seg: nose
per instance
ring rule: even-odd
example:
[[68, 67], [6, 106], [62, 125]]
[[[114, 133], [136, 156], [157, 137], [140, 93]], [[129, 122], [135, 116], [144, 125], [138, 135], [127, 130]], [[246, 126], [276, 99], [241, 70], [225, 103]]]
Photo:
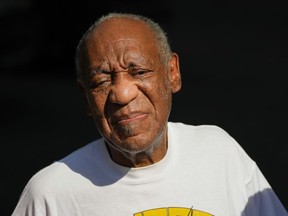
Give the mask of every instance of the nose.
[[117, 73], [114, 78], [112, 87], [111, 87], [109, 95], [109, 98], [112, 103], [116, 103], [122, 105], [128, 104], [130, 102], [136, 98], [139, 92], [138, 86], [136, 84], [132, 77], [130, 77], [130, 75], [124, 72], [125, 73]]

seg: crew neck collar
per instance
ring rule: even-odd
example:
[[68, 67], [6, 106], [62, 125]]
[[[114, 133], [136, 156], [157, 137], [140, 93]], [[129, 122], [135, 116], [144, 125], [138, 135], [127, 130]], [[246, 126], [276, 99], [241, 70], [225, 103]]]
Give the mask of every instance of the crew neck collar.
[[141, 184], [147, 182], [154, 181], [165, 176], [168, 170], [170, 169], [169, 166], [171, 166], [173, 158], [173, 139], [174, 139], [171, 126], [168, 122], [168, 148], [165, 156], [161, 160], [156, 163], [147, 166], [134, 168], [128, 167], [123, 166], [116, 163], [112, 160], [106, 147], [103, 138], [100, 141], [100, 143], [95, 143], [94, 147], [96, 156], [98, 159], [99, 166], [103, 173], [107, 177], [111, 180], [116, 181], [127, 184]]

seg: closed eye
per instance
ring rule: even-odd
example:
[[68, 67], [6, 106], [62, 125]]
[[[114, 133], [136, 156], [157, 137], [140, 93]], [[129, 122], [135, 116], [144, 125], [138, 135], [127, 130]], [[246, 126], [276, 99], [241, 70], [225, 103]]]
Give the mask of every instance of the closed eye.
[[106, 77], [98, 78], [91, 81], [90, 85], [89, 86], [90, 90], [93, 90], [99, 87], [104, 86], [110, 83], [111, 81], [110, 75], [108, 78], [108, 76]]
[[150, 70], [136, 70], [134, 71], [130, 74], [133, 74], [131, 75], [135, 77], [140, 76], [140, 77], [145, 76], [150, 72], [153, 72]]

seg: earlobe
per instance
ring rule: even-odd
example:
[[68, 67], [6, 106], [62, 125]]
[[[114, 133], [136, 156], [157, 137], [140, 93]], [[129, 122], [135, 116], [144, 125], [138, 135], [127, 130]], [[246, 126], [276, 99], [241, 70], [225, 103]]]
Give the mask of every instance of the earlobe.
[[175, 53], [174, 52], [171, 58], [169, 63], [170, 65], [169, 69], [170, 75], [170, 81], [173, 94], [174, 93], [178, 92], [181, 88], [182, 84], [181, 77], [179, 61], [179, 58], [177, 54]]
[[86, 108], [86, 112], [88, 116], [92, 116], [91, 110], [90, 107], [88, 98], [85, 87], [83, 82], [79, 80], [77, 80], [77, 85], [79, 88], [81, 92], [82, 96], [84, 100], [84, 104]]

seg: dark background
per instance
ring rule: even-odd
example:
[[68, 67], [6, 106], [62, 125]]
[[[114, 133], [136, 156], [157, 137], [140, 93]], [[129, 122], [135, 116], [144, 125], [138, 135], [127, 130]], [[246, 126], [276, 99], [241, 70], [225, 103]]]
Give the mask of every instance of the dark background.
[[1, 0], [0, 7], [0, 51], [1, 141], [2, 146], [1, 157], [1, 176], [0, 180], [1, 196], [0, 216], [11, 214], [25, 185], [30, 177], [40, 169], [74, 150], [99, 137], [91, 119], [87, 117], [81, 96], [75, 82], [74, 53], [78, 41], [86, 29], [102, 14], [111, 11], [134, 12], [149, 16], [161, 24], [168, 34], [172, 47], [180, 56], [183, 85], [181, 92], [175, 94], [171, 120], [194, 124], [215, 124], [220, 126], [232, 135], [257, 163], [283, 204], [288, 208], [287, 136], [288, 104], [287, 57], [288, 39], [287, 10], [284, 4], [274, 1], [267, 4], [254, 1], [227, 3], [203, 1], [197, 3], [188, 1], [117, 0], [95, 1], [90, 0], [74, 1], [63, 0], [53, 1], [11, 0]]

